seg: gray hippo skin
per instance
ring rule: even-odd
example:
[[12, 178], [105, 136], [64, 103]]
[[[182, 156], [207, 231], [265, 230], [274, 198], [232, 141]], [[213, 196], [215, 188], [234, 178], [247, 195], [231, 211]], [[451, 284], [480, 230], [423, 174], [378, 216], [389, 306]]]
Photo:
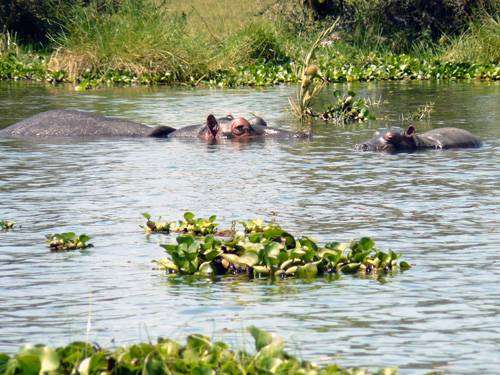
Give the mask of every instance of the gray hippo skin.
[[481, 140], [466, 130], [451, 127], [434, 129], [418, 135], [414, 126], [410, 125], [404, 133], [396, 130], [390, 130], [383, 134], [378, 133], [372, 139], [360, 144], [356, 145], [355, 149], [361, 151], [409, 152], [427, 149], [473, 148], [482, 146]]
[[51, 110], [49, 111], [40, 113], [12, 125], [0, 131], [0, 136], [7, 137], [42, 137], [46, 138], [53, 137], [150, 137], [165, 138], [176, 129], [166, 126], [151, 127], [131, 121], [107, 117], [76, 110]]
[[222, 139], [226, 139], [246, 141], [250, 140], [270, 138], [279, 139], [307, 138], [310, 135], [303, 133], [296, 133], [284, 130], [269, 127], [263, 118], [256, 116], [248, 121], [242, 117], [236, 118], [230, 115], [216, 119], [213, 115], [209, 115], [205, 125], [194, 125], [181, 128], [169, 136], [172, 138], [199, 138], [212, 141], [216, 141]]
[[256, 117], [249, 121], [242, 118], [234, 119], [231, 115], [217, 119], [212, 115], [208, 115], [205, 125], [199, 124], [185, 127], [177, 130], [168, 126], [151, 127], [136, 122], [103, 116], [91, 113], [75, 110], [50, 110], [30, 117], [12, 125], [0, 131], [0, 137], [40, 137], [45, 138], [68, 137], [142, 137], [171, 138], [199, 138], [209, 140], [216, 140], [225, 138], [232, 139], [277, 138], [301, 138], [306, 136], [282, 130], [270, 128], [262, 118]]

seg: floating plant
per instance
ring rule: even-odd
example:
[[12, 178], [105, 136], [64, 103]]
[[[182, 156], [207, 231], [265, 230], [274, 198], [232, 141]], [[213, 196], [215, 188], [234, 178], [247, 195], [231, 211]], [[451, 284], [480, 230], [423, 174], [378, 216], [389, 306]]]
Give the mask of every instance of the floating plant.
[[173, 227], [174, 222], [165, 222], [161, 221], [161, 217], [158, 218], [158, 221], [152, 221], [151, 219], [151, 215], [148, 213], [142, 213], [143, 217], [147, 220], [145, 226], [140, 225], [145, 231], [147, 233], [170, 233], [171, 229], [171, 227]]
[[175, 232], [198, 235], [205, 235], [217, 233], [217, 229], [218, 223], [215, 222], [217, 216], [213, 215], [208, 218], [196, 218], [192, 212], [186, 212], [183, 216], [184, 220], [168, 222], [162, 222], [160, 216], [157, 222], [151, 220], [151, 216], [148, 212], [143, 214], [147, 221], [145, 226], [142, 226], [147, 233], [166, 233]]
[[276, 278], [299, 277], [308, 278], [320, 275], [347, 273], [369, 275], [381, 275], [397, 271], [404, 271], [411, 267], [407, 261], [400, 261], [400, 255], [391, 250], [385, 252], [377, 248], [371, 238], [366, 237], [347, 243], [330, 242], [322, 246], [308, 237], [296, 238], [275, 223], [267, 224], [260, 220], [240, 221], [245, 231], [235, 232], [228, 240], [212, 235], [199, 236], [191, 234], [184, 234], [177, 237], [175, 244], [162, 245], [169, 257], [154, 261], [159, 269], [165, 270], [171, 274], [209, 276], [231, 274], [245, 274], [249, 277], [267, 277]]
[[[54, 349], [45, 345], [27, 346], [22, 348], [12, 356], [0, 353], [0, 372], [8, 374], [129, 374], [133, 375], [148, 374], [226, 374], [230, 375], [285, 374], [333, 375], [370, 374], [367, 370], [355, 368], [345, 368], [335, 364], [320, 366], [310, 362], [301, 360], [285, 352], [283, 340], [255, 327], [250, 327], [249, 331], [255, 341], [255, 353], [251, 354], [244, 351], [230, 349], [228, 344], [221, 342], [213, 342], [209, 337], [198, 334], [188, 336], [184, 345], [168, 338], [159, 338], [155, 344], [151, 342], [134, 344], [130, 346], [107, 349], [85, 342], [74, 342], [66, 346]], [[383, 368], [376, 374], [392, 375], [396, 373], [396, 368]]]
[[51, 251], [55, 252], [80, 249], [84, 249], [94, 246], [91, 244], [87, 243], [90, 239], [89, 235], [84, 234], [78, 235], [72, 232], [67, 232], [63, 233], [50, 234], [46, 235], [47, 242], [51, 250]]
[[14, 228], [16, 224], [16, 222], [15, 221], [5, 220], [0, 220], [0, 230], [10, 230]]
[[340, 90], [335, 90], [333, 94], [336, 99], [335, 103], [328, 106], [324, 111], [317, 113], [310, 112], [311, 116], [319, 118], [327, 122], [332, 122], [336, 124], [343, 124], [355, 122], [364, 122], [370, 120], [374, 120], [375, 116], [370, 111], [369, 106], [366, 101], [362, 98], [355, 99], [356, 93], [349, 90], [347, 94], [342, 94]]

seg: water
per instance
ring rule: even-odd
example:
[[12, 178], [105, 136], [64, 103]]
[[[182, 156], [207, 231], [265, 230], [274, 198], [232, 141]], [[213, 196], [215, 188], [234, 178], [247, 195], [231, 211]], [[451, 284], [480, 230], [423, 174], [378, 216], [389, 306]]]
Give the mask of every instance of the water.
[[[196, 141], [138, 139], [33, 141], [0, 139], [0, 217], [16, 220], [22, 227], [0, 235], [0, 351], [13, 352], [25, 342], [39, 342], [58, 345], [85, 338], [108, 346], [165, 336], [181, 339], [196, 331], [250, 350], [245, 328], [253, 324], [286, 338], [289, 352], [322, 363], [335, 361], [343, 365], [368, 367], [399, 366], [401, 373], [422, 373], [433, 369], [451, 373], [496, 373], [500, 364], [500, 255], [499, 215], [500, 85], [482, 83], [418, 84], [397, 83], [353, 86], [362, 95], [388, 100], [378, 112], [385, 119], [369, 125], [334, 128], [319, 124], [313, 141], [207, 144]], [[319, 241], [352, 239], [366, 234], [374, 237], [381, 248], [398, 250], [416, 267], [383, 282], [346, 276], [331, 282], [320, 278], [314, 281], [288, 280], [271, 285], [264, 281], [225, 279], [219, 282], [170, 280], [152, 267], [151, 260], [164, 256], [158, 243], [171, 240], [167, 237], [145, 235], [137, 225], [143, 224], [142, 211], [176, 220], [186, 209], [201, 215], [217, 214], [225, 225], [235, 219], [277, 216], [280, 223], [294, 233], [311, 235]], [[37, 112], [54, 108], [78, 108], [154, 124], [180, 126], [200, 122], [209, 113], [261, 114], [273, 125], [290, 129], [294, 124], [286, 108], [290, 88], [230, 90], [118, 89], [76, 93], [68, 89], [24, 84], [0, 83], [0, 128]], [[436, 103], [430, 125], [418, 124], [422, 131], [430, 127], [459, 126], [474, 132], [485, 141], [481, 149], [391, 155], [352, 152], [353, 144], [370, 137], [376, 128], [398, 124], [398, 117], [429, 101]], [[50, 253], [44, 242], [44, 234], [71, 230], [91, 234], [95, 247], [86, 252]]]

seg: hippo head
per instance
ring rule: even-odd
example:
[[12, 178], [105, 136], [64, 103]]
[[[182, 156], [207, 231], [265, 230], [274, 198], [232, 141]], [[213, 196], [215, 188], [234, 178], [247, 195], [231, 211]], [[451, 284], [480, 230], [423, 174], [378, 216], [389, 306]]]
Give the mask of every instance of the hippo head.
[[355, 146], [355, 150], [362, 151], [381, 151], [390, 152], [407, 151], [416, 149], [415, 138], [416, 131], [414, 126], [410, 125], [403, 134], [398, 130], [391, 129], [383, 134], [377, 132], [373, 138], [365, 142]]
[[258, 135], [256, 131], [249, 121], [242, 117], [238, 117], [231, 121], [231, 131], [230, 138], [235, 139], [243, 139]]

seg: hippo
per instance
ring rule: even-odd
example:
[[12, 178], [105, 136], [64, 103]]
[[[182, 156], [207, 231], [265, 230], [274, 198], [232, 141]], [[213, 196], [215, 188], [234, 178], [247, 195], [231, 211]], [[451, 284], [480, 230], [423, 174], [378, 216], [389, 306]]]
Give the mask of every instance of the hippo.
[[268, 127], [266, 121], [260, 117], [256, 116], [249, 120], [242, 117], [234, 118], [231, 114], [217, 119], [212, 115], [208, 115], [205, 126], [196, 125], [188, 126], [180, 129], [171, 134], [169, 138], [191, 138], [196, 137], [207, 140], [218, 140], [222, 139], [243, 140], [249, 140], [263, 138], [275, 138], [279, 139], [306, 138], [310, 135], [301, 132], [296, 133], [285, 130]]
[[482, 146], [481, 140], [466, 130], [451, 127], [434, 129], [417, 135], [415, 126], [410, 125], [403, 134], [398, 130], [390, 130], [382, 134], [378, 133], [371, 139], [363, 143], [355, 145], [355, 149], [359, 151], [374, 151], [397, 152], [410, 152], [419, 150], [430, 149], [472, 148]]
[[108, 117], [86, 112], [75, 110], [50, 110], [32, 116], [14, 124], [0, 131], [0, 136], [7, 137], [101, 137], [105, 136], [128, 137], [151, 137], [164, 138], [177, 129], [165, 126], [150, 127], [136, 122]]
[[180, 129], [176, 129], [169, 126], [160, 126], [152, 127], [131, 121], [108, 117], [76, 110], [64, 110], [52, 110], [40, 113], [14, 124], [0, 131], [0, 137], [131, 137], [178, 138], [199, 138], [207, 140], [216, 140], [224, 138], [233, 139], [250, 139], [258, 137], [285, 138], [305, 138], [307, 134], [289, 132], [284, 130], [270, 128], [262, 118], [256, 117], [248, 121], [243, 118], [235, 118], [230, 115], [217, 119], [212, 115], [208, 116], [205, 124], [191, 125]]

